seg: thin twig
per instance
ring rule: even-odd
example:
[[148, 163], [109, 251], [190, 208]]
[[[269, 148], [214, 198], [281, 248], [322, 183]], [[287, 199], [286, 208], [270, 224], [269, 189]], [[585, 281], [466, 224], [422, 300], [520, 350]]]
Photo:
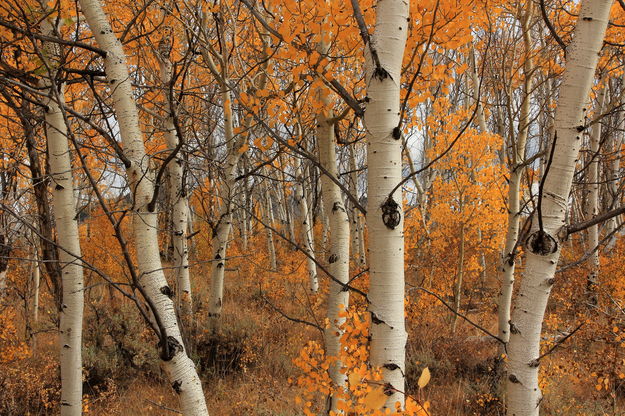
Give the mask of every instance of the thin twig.
[[554, 344], [550, 349], [543, 354], [539, 356], [536, 360], [538, 362], [543, 358], [548, 355], [552, 353], [555, 349], [565, 342], [565, 341], [576, 333], [585, 323], [585, 321], [581, 323], [574, 329], [574, 330]]
[[470, 320], [469, 318], [458, 312], [451, 306], [443, 300], [441, 296], [425, 288], [411, 285], [407, 284], [414, 289], [420, 290], [436, 298], [447, 308], [453, 313], [466, 321], [477, 329], [481, 331], [490, 337], [496, 340], [505, 346], [507, 344], [503, 340], [486, 329], [478, 324]]
[[158, 407], [171, 412], [179, 414], [183, 414], [182, 412], [176, 409], [171, 408], [155, 402], [149, 399], [143, 399], [147, 402]]

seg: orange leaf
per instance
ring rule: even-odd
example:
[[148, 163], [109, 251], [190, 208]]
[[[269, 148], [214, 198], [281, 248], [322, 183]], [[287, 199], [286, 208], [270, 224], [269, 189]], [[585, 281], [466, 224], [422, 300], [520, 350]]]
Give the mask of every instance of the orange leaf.
[[363, 404], [369, 409], [374, 410], [378, 410], [387, 402], [387, 397], [384, 391], [384, 387], [378, 387], [369, 392], [365, 398]]

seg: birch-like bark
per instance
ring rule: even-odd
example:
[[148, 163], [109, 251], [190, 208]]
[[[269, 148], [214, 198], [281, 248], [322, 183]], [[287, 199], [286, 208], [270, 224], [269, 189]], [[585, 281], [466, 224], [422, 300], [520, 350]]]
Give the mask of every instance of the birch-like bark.
[[567, 46], [567, 61], [559, 96], [554, 125], [555, 129], [552, 147], [542, 180], [540, 198], [533, 231], [526, 243], [527, 259], [525, 272], [510, 323], [511, 336], [508, 348], [509, 360], [507, 386], [508, 399], [507, 416], [538, 416], [542, 397], [538, 382], [541, 328], [560, 253], [565, 236], [565, 221], [572, 180], [581, 144], [585, 107], [592, 84], [608, 21], [612, 0], [584, 0], [582, 4], [571, 43]]
[[[225, 49], [219, 59], [220, 67], [218, 68], [207, 47], [200, 48], [203, 58], [210, 71], [220, 84], [224, 115], [224, 137], [227, 147], [227, 151], [225, 171], [225, 181], [222, 196], [222, 203], [220, 207], [217, 226], [213, 236], [212, 247], [211, 278], [211, 289], [208, 307], [209, 329], [212, 333], [217, 333], [220, 328], [223, 298], [226, 258], [233, 217], [233, 198], [235, 198], [236, 174], [239, 161], [243, 153], [242, 148], [247, 137], [240, 134], [235, 137], [233, 125], [232, 103], [228, 81], [228, 58]], [[262, 74], [259, 89], [264, 89], [266, 82], [266, 77]], [[245, 119], [244, 124], [249, 126], [249, 119]], [[202, 21], [202, 27], [206, 27], [207, 21]]]
[[[351, 208], [352, 222], [350, 230], [352, 234], [352, 257], [356, 259], [356, 264], [361, 267], [366, 266], [366, 258], [364, 240], [363, 223], [363, 219], [359, 210], [355, 206]], [[358, 176], [354, 145], [349, 148], [350, 183], [350, 191], [354, 197], [358, 198]]]
[[[320, 88], [319, 93], [323, 107], [323, 111], [317, 115], [317, 137], [319, 152], [319, 162], [328, 174], [321, 174], [322, 197], [325, 212], [328, 217], [330, 240], [328, 258], [328, 268], [333, 277], [345, 284], [349, 282], [349, 269], [350, 237], [349, 220], [342, 196], [340, 188], [328, 175], [338, 179], [338, 174], [334, 130], [334, 125], [332, 121], [332, 103], [326, 90]], [[345, 311], [349, 304], [349, 291], [345, 290], [342, 285], [332, 279], [329, 284], [327, 307], [327, 313], [328, 325], [325, 330], [325, 337], [326, 355], [337, 360], [329, 367], [329, 374], [337, 393], [343, 390], [346, 384], [346, 375], [341, 372], [342, 364], [339, 359], [341, 347], [340, 339], [343, 333], [341, 326], [346, 319], [339, 314]], [[334, 393], [331, 397], [330, 410], [339, 413], [337, 397]]]
[[325, 204], [323, 200], [323, 189], [318, 198], [318, 209], [319, 219], [321, 220], [322, 226], [321, 251], [325, 256], [329, 251], [329, 245], [330, 237], [329, 239], [330, 226], [329, 219], [325, 208]]
[[[184, 160], [179, 150], [174, 159], [170, 161], [167, 167], [168, 174], [170, 202], [173, 208], [171, 214], [172, 218], [173, 264], [176, 276], [177, 290], [177, 301], [183, 325], [190, 327], [192, 319], [192, 297], [189, 264], [189, 255], [187, 243], [188, 217], [188, 199], [184, 182]], [[164, 41], [165, 48], [159, 48], [160, 73], [161, 81], [165, 89], [165, 106], [167, 114], [164, 124], [166, 142], [170, 152], [177, 149], [182, 139], [178, 135], [174, 122], [173, 115], [174, 110], [170, 95], [170, 84], [172, 80], [172, 66], [169, 56], [169, 49]]]
[[265, 198], [265, 209], [264, 222], [270, 226], [266, 228], [267, 247], [269, 255], [270, 261], [270, 271], [277, 271], [277, 261], [275, 245], [273, 233], [274, 221], [275, 221], [274, 216], [273, 205], [271, 195], [270, 186], [265, 184], [265, 190], [264, 194]]
[[[404, 318], [404, 253], [402, 191], [396, 188], [402, 178], [402, 144], [400, 132], [400, 99], [401, 67], [408, 29], [409, 2], [404, 0], [380, 0], [377, 4], [375, 29], [370, 45], [366, 45], [366, 73], [368, 101], [364, 119], [367, 131], [368, 153], [368, 193], [367, 226], [369, 234], [369, 260], [370, 272], [369, 309], [372, 319], [370, 360], [372, 365], [382, 369], [384, 382], [396, 389], [388, 396], [386, 407], [394, 410], [396, 401], [404, 407], [404, 395], [396, 391], [404, 391], [405, 373], [405, 348], [407, 337]], [[372, 55], [378, 55], [379, 65]]]
[[[623, 138], [621, 134], [611, 137], [611, 152], [615, 155], [607, 169], [608, 173], [606, 174], [608, 182], [607, 186], [609, 190], [611, 208], [617, 207], [620, 200], [618, 187], [620, 174], [620, 154]], [[609, 220], [606, 226], [606, 234], [613, 234], [606, 245], [606, 251], [609, 252], [613, 249], [619, 235], [613, 233], [619, 225], [619, 216], [615, 216]], [[617, 123], [618, 128], [622, 128], [620, 124], [624, 118], [620, 112], [618, 116], [619, 123]]]
[[7, 285], [6, 283], [7, 269], [8, 271], [9, 256], [11, 251], [11, 247], [4, 234], [0, 234], [0, 301], [4, 297], [6, 290]]
[[222, 198], [217, 225], [212, 242], [213, 247], [211, 269], [211, 290], [208, 308], [209, 326], [211, 332], [216, 334], [220, 329], [223, 298], [226, 258], [230, 232], [232, 227], [233, 198], [235, 197], [236, 175], [238, 163], [241, 155], [240, 149], [243, 143], [242, 136], [234, 138], [230, 91], [223, 78], [222, 83], [222, 96], [224, 111], [224, 130], [228, 151], [226, 159], [224, 187], [222, 191]]
[[[36, 246], [32, 248], [34, 252], [33, 257], [33, 267], [31, 276], [33, 288], [33, 314], [32, 318], [33, 324], [33, 328], [37, 328], [39, 319], [39, 300], [40, 278], [40, 272], [39, 257]], [[32, 335], [32, 348], [33, 352], [37, 350], [37, 335], [36, 330]]]
[[[61, 416], [82, 415], [82, 327], [84, 303], [83, 280], [83, 271], [76, 213], [72, 170], [66, 123], [61, 108], [64, 104], [64, 85], [55, 85], [53, 79], [57, 78], [55, 69], [59, 50], [55, 44], [45, 43], [43, 53], [48, 71], [48, 78], [41, 81], [47, 93], [45, 101], [45, 123], [52, 190], [53, 212], [56, 225], [59, 264], [61, 269], [62, 295], [60, 312], [59, 341], [61, 380]], [[41, 22], [42, 33], [47, 36], [54, 36], [54, 28], [47, 18]]]
[[[248, 223], [246, 218], [247, 214], [246, 209], [246, 197], [244, 194], [248, 191], [247, 186], [244, 179], [240, 184], [242, 191], [238, 193], [236, 197], [238, 209], [235, 211], [239, 230], [241, 239], [241, 246], [244, 252], [248, 250]], [[245, 167], [242, 171], [246, 171]]]
[[200, 380], [193, 362], [186, 353], [169, 288], [161, 264], [157, 233], [158, 227], [156, 210], [149, 211], [148, 206], [153, 196], [154, 188], [149, 176], [148, 163], [136, 105], [134, 101], [130, 75], [121, 42], [116, 38], [99, 0], [79, 0], [87, 22], [100, 48], [107, 52], [104, 63], [125, 154], [130, 162], [126, 167], [128, 184], [133, 193], [133, 226], [136, 248], [138, 268], [140, 275], [138, 283], [153, 306], [153, 312], [160, 322], [161, 340], [168, 344], [161, 355], [161, 364], [180, 400], [180, 410], [184, 416], [207, 416], [208, 412]]
[[6, 283], [7, 269], [5, 268], [2, 270], [0, 270], [0, 299], [2, 299], [3, 298], [7, 287]]
[[477, 120], [477, 124], [481, 132], [486, 132], [488, 131], [486, 123], [486, 119], [485, 115], [484, 108], [480, 100], [479, 94], [480, 86], [478, 74], [478, 70], [475, 56], [475, 52], [472, 47], [469, 52], [469, 62], [471, 69], [471, 77], [473, 85], [473, 98], [475, 103], [478, 107], [476, 116]]
[[61, 298], [61, 278], [62, 272], [58, 260], [52, 228], [52, 216], [47, 193], [47, 181], [44, 180], [42, 167], [36, 147], [34, 136], [35, 133], [28, 119], [24, 118], [22, 120], [24, 130], [26, 147], [28, 152], [29, 162], [29, 168], [31, 175], [34, 195], [37, 207], [37, 219], [38, 233], [41, 237], [39, 241], [41, 249], [41, 257], [44, 267], [52, 285], [55, 303], [55, 305], [60, 306]]
[[[519, 235], [521, 214], [521, 182], [526, 151], [526, 146], [529, 128], [533, 65], [531, 58], [532, 38], [531, 40], [530, 24], [532, 16], [532, 3], [528, 1], [526, 13], [521, 20], [525, 53], [523, 68], [524, 77], [523, 92], [523, 99], [521, 103], [519, 115], [519, 128], [517, 136], [512, 145], [512, 151], [508, 185], [508, 209], [507, 227], [504, 248], [501, 261], [501, 286], [498, 303], [498, 336], [505, 344], [510, 340], [510, 317], [512, 297], [515, 278], [516, 253]], [[505, 349], [502, 344], [501, 353]]]
[[[588, 194], [585, 213], [585, 220], [593, 219], [599, 212], [599, 151], [602, 127], [602, 123], [600, 122], [593, 125], [590, 135], [590, 163], [588, 167], [587, 177], [588, 185]], [[596, 293], [600, 266], [599, 249], [595, 249], [599, 244], [599, 225], [596, 224], [588, 228], [587, 233], [588, 238], [587, 243], [587, 251], [594, 250], [590, 256], [589, 260], [590, 270], [587, 280], [586, 294], [588, 304], [592, 305], [596, 305], [598, 300]], [[602, 86], [597, 96], [597, 105], [595, 114], [601, 115], [604, 107], [605, 93], [605, 87]]]
[[[59, 52], [57, 45], [47, 42], [43, 46], [42, 55], [46, 61], [47, 77], [40, 81], [47, 94], [44, 100], [45, 108], [44, 118], [46, 135], [48, 146], [48, 161], [50, 168], [50, 183], [52, 190], [52, 207], [56, 230], [56, 239], [58, 246], [58, 258], [61, 271], [61, 285], [62, 289], [59, 325], [59, 345], [61, 376], [61, 416], [73, 416], [82, 414], [82, 325], [84, 304], [83, 275], [78, 227], [76, 216], [73, 179], [70, 153], [67, 137], [67, 128], [61, 107], [65, 102], [65, 85], [55, 85], [57, 63]], [[56, 17], [52, 14], [41, 22], [41, 33], [46, 36], [55, 36], [55, 30], [51, 22]], [[42, 7], [47, 10], [47, 5], [42, 2]]]
[[295, 201], [299, 208], [302, 235], [304, 235], [304, 249], [307, 255], [307, 266], [309, 277], [309, 288], [312, 293], [317, 293], [319, 288], [317, 270], [315, 261], [314, 242], [314, 237], [312, 225], [312, 221], [308, 206], [306, 191], [306, 183], [300, 161], [297, 157], [295, 160], [296, 178], [296, 192]]
[[[290, 239], [293, 243], [292, 247], [295, 251], [297, 242], [294, 224], [293, 215], [291, 211], [291, 205], [288, 198], [286, 189], [287, 183], [286, 176], [285, 172], [283, 167], [280, 171], [281, 185], [278, 190], [279, 196], [281, 197], [282, 203], [281, 205], [284, 211], [285, 219]], [[280, 166], [284, 167], [285, 165], [282, 155], [279, 155]]]

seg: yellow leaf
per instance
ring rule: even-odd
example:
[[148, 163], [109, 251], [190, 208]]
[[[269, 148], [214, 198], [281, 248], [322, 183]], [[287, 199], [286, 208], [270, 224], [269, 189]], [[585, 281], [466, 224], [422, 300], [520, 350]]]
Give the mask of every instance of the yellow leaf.
[[238, 152], [241, 154], [244, 153], [249, 149], [249, 145], [248, 144], [244, 144], [239, 148]]
[[374, 410], [378, 410], [386, 403], [387, 397], [384, 391], [384, 387], [378, 387], [369, 392], [365, 398], [363, 402], [367, 409]]
[[419, 388], [423, 388], [429, 383], [431, 376], [430, 372], [428, 367], [425, 367], [422, 372], [419, 378], [418, 383]]
[[353, 387], [359, 384], [361, 380], [361, 376], [358, 373], [354, 372], [348, 376], [349, 385]]

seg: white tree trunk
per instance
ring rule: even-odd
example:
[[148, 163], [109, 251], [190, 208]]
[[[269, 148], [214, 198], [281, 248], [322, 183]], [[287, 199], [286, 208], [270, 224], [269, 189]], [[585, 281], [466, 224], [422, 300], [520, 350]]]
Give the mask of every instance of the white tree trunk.
[[[589, 165], [587, 174], [588, 186], [588, 195], [585, 216], [585, 220], [589, 220], [599, 214], [599, 192], [600, 188], [599, 179], [599, 149], [602, 129], [602, 125], [599, 121], [592, 128], [590, 136], [590, 155], [591, 160]], [[590, 270], [587, 280], [587, 302], [591, 305], [596, 305], [598, 300], [596, 292], [599, 274], [600, 262], [598, 244], [599, 246], [599, 225], [595, 224], [587, 229], [588, 236], [587, 251], [594, 250], [589, 258]], [[605, 87], [602, 87], [597, 96], [597, 104], [595, 115], [601, 115], [604, 107], [605, 91]]]
[[[384, 381], [399, 391], [404, 391], [405, 351], [407, 336], [404, 319], [404, 253], [402, 191], [398, 189], [391, 193], [402, 179], [402, 143], [399, 132], [401, 67], [408, 29], [409, 2], [404, 0], [380, 0], [377, 4], [376, 21], [371, 48], [378, 53], [380, 65], [379, 69], [370, 55], [367, 60], [366, 74], [368, 102], [364, 118], [367, 130], [368, 152], [368, 193], [367, 226], [369, 234], [369, 259], [370, 271], [369, 310], [372, 318], [370, 362], [373, 366], [382, 368]], [[395, 401], [404, 406], [404, 395], [395, 391], [387, 398], [386, 407], [395, 410]]]
[[3, 234], [0, 234], [0, 300], [2, 300], [5, 294], [7, 286], [7, 273], [9, 260], [9, 256], [11, 251], [10, 243], [7, 239], [7, 236]]
[[[333, 277], [346, 284], [349, 280], [350, 235], [349, 220], [339, 186], [326, 174], [321, 175], [322, 196], [325, 212], [328, 217], [330, 240], [328, 258], [328, 268]], [[325, 336], [326, 356], [331, 357], [339, 357], [341, 346], [340, 340], [343, 331], [340, 327], [346, 319], [338, 315], [349, 306], [349, 291], [345, 290], [342, 285], [335, 281], [330, 280], [327, 307], [327, 318], [330, 324], [325, 330]], [[334, 132], [334, 126], [330, 120], [332, 118], [331, 103], [326, 90], [320, 90], [321, 100], [323, 104], [324, 112], [317, 115], [317, 136], [319, 151], [319, 160], [322, 167], [334, 178], [338, 178], [338, 174]], [[346, 383], [346, 375], [341, 372], [342, 364], [338, 359], [329, 369], [329, 374], [337, 390], [343, 389]], [[334, 395], [331, 399], [330, 410], [338, 413], [337, 400]]]
[[[184, 182], [184, 161], [180, 149], [167, 166], [169, 185], [169, 193], [173, 208], [171, 213], [172, 217], [173, 237], [173, 264], [176, 275], [177, 301], [180, 312], [180, 316], [184, 325], [190, 325], [192, 318], [192, 297], [189, 264], [189, 255], [187, 243], [188, 217], [188, 199]], [[172, 104], [170, 99], [169, 86], [172, 76], [172, 68], [168, 50], [162, 50], [159, 57], [161, 82], [165, 88], [165, 109], [167, 114], [164, 125], [167, 146], [170, 152], [175, 150], [182, 139], [178, 137], [174, 122]]]
[[160, 258], [157, 232], [158, 228], [156, 210], [150, 211], [148, 205], [153, 195], [153, 186], [148, 174], [148, 159], [146, 155], [136, 104], [133, 99], [133, 93], [125, 55], [121, 44], [113, 32], [99, 0], [79, 0], [87, 22], [99, 46], [107, 52], [104, 62], [125, 154], [131, 165], [126, 167], [129, 187], [133, 192], [133, 225], [140, 278], [139, 283], [154, 307], [153, 313], [158, 317], [161, 323], [161, 330], [165, 332], [161, 337], [167, 344], [167, 356], [162, 345], [161, 364], [180, 399], [181, 413], [186, 416], [203, 416], [208, 415], [201, 383], [194, 364], [186, 353], [177, 320], [173, 301], [170, 297], [171, 291], [168, 286], [163, 271]]
[[216, 231], [212, 241], [211, 288], [208, 308], [209, 330], [214, 333], [219, 332], [222, 310], [226, 259], [227, 251], [232, 224], [233, 198], [235, 197], [236, 175], [238, 163], [242, 153], [239, 150], [243, 143], [242, 137], [234, 137], [230, 94], [224, 78], [222, 82], [222, 98], [224, 110], [224, 137], [227, 144], [228, 152], [226, 159], [225, 180]]
[[[363, 221], [360, 211], [354, 206], [352, 209], [352, 223], [351, 227], [352, 239], [352, 255], [356, 260], [356, 264], [362, 267], [366, 266], [366, 259], [364, 242]], [[353, 196], [358, 199], [358, 176], [354, 145], [349, 148], [349, 164], [351, 173], [350, 184], [350, 191]]]
[[316, 263], [315, 264], [314, 238], [311, 215], [309, 211], [306, 193], [306, 183], [300, 163], [300, 159], [295, 158], [296, 168], [296, 203], [299, 207], [300, 216], [301, 220], [302, 232], [304, 236], [304, 249], [307, 254], [307, 265], [309, 277], [309, 286], [311, 293], [317, 293], [319, 288]]
[[[66, 124], [61, 108], [64, 103], [64, 85], [54, 85], [53, 80], [56, 76], [58, 49], [55, 44], [45, 43], [43, 55], [47, 61], [48, 73], [49, 78], [43, 80], [42, 84], [47, 90], [45, 117], [45, 123], [53, 202], [53, 212], [56, 225], [59, 263], [62, 271], [62, 298], [60, 311], [59, 342], [61, 377], [61, 416], [82, 415], [82, 327], [84, 303], [83, 280], [83, 272], [78, 227], [76, 216], [72, 169]], [[42, 33], [47, 36], [54, 36], [54, 29], [49, 19], [44, 19], [41, 24]]]
[[508, 349], [509, 359], [507, 386], [508, 399], [507, 416], [539, 416], [541, 393], [538, 381], [541, 328], [559, 257], [564, 235], [565, 219], [572, 180], [581, 143], [581, 130], [584, 123], [584, 112], [607, 25], [612, 1], [602, 0], [585, 0], [582, 4], [572, 41], [567, 48], [567, 62], [556, 111], [553, 150], [545, 170], [539, 211], [535, 216], [541, 221], [527, 240], [527, 259], [525, 273], [510, 324], [511, 337]]
[[520, 209], [520, 184], [522, 173], [521, 169], [513, 168], [510, 173], [508, 195], [508, 222], [506, 235], [504, 252], [502, 258], [502, 281], [498, 304], [498, 336], [502, 341], [507, 343], [510, 337], [509, 324], [514, 281], [515, 263], [516, 265], [515, 255], [516, 247], [519, 235], [519, 227], [521, 214]]
[[[609, 181], [607, 185], [611, 199], [611, 208], [616, 208], [620, 200], [618, 188], [620, 173], [620, 157], [614, 157], [610, 165], [606, 170], [609, 172], [606, 176]], [[618, 237], [614, 232], [618, 226], [619, 222], [619, 216], [616, 216], [608, 220], [606, 227], [606, 234], [613, 234], [606, 245], [606, 251], [609, 252], [613, 249]], [[611, 138], [611, 151], [616, 155], [620, 154], [620, 151], [623, 139], [621, 133], [617, 136]], [[618, 118], [621, 122], [624, 118], [621, 113]], [[618, 128], [622, 128], [619, 122], [617, 123]]]
[[[501, 288], [498, 303], [498, 336], [503, 342], [508, 343], [510, 336], [510, 318], [512, 297], [515, 278], [515, 270], [516, 254], [520, 228], [521, 210], [520, 201], [521, 181], [523, 173], [523, 163], [525, 159], [527, 138], [529, 129], [533, 65], [531, 58], [531, 51], [532, 45], [530, 27], [532, 15], [532, 3], [528, 2], [528, 9], [521, 20], [525, 53], [523, 68], [524, 81], [523, 88], [523, 100], [521, 104], [519, 115], [519, 128], [516, 140], [510, 137], [512, 150], [508, 187], [508, 218], [504, 249], [501, 261]], [[502, 353], [504, 349], [502, 345], [500, 349]]]
[[319, 196], [318, 202], [319, 206], [319, 218], [322, 224], [322, 228], [321, 251], [324, 255], [328, 253], [329, 249], [329, 236], [330, 228], [329, 219], [325, 209], [325, 205], [322, 191]]
[[[291, 205], [287, 193], [286, 185], [287, 183], [286, 176], [284, 170], [280, 170], [281, 181], [281, 185], [278, 191], [282, 200], [282, 206], [284, 210], [285, 219], [288, 229], [289, 237], [293, 244], [293, 249], [295, 249], [297, 242], [294, 224], [293, 215], [291, 211]], [[282, 157], [279, 158], [281, 166], [285, 167], [285, 164]]]
[[265, 185], [265, 209], [264, 221], [269, 227], [266, 228], [267, 248], [269, 254], [270, 262], [270, 271], [277, 271], [277, 261], [275, 245], [273, 233], [274, 221], [274, 216], [272, 199], [269, 185]]
[[[32, 318], [33, 322], [33, 328], [37, 328], [39, 319], [39, 299], [40, 277], [40, 268], [37, 250], [34, 246], [33, 264], [33, 268], [31, 277], [33, 286], [33, 314]], [[36, 352], [37, 346], [37, 335], [36, 330], [32, 335], [32, 350]]]
[[0, 300], [3, 297], [7, 287], [6, 283], [7, 269], [2, 269], [4, 270], [0, 270]]

